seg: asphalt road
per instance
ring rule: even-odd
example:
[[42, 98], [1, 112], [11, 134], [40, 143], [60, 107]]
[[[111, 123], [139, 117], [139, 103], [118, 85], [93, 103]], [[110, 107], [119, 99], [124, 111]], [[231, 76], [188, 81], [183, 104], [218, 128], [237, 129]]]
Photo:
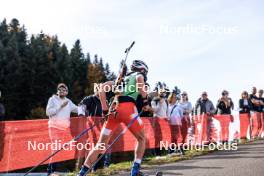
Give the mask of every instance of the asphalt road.
[[[207, 155], [196, 157], [192, 159], [178, 162], [170, 164], [162, 165], [155, 167], [151, 170], [141, 170], [145, 173], [149, 175], [155, 175], [155, 172], [158, 170], [162, 171], [164, 176], [173, 176], [177, 175], [192, 176], [264, 176], [264, 140], [254, 142], [250, 143], [241, 145], [239, 145], [237, 151], [218, 151], [211, 153]], [[120, 173], [119, 176], [123, 176], [128, 175], [128, 173]]]

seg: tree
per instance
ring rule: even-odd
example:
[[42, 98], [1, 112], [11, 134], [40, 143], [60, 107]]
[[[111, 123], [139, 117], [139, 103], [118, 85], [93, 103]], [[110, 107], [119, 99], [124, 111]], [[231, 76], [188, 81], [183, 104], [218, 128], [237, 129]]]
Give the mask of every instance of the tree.
[[82, 52], [80, 41], [81, 40], [77, 40], [71, 50], [70, 55], [70, 59], [72, 75], [71, 83], [70, 87], [72, 91], [72, 98], [75, 103], [80, 102], [80, 101], [85, 94], [84, 91], [84, 89], [86, 81], [87, 67], [86, 62], [84, 58], [84, 54]]
[[67, 84], [69, 88], [69, 98], [77, 103], [86, 95], [93, 93], [93, 83], [101, 82], [112, 79], [115, 75], [110, 71], [108, 63], [104, 67], [104, 62], [103, 58], [98, 59], [98, 55], [96, 54], [92, 63], [89, 52], [84, 56], [81, 45], [80, 40], [76, 40], [69, 54], [69, 52], [65, 44], [61, 44], [57, 36], [50, 36], [41, 31], [39, 34], [33, 35], [28, 39], [26, 29], [23, 25], [21, 28], [19, 21], [16, 19], [12, 19], [8, 25], [5, 19], [0, 23], [0, 89], [2, 93], [2, 100], [6, 108], [7, 118], [9, 119], [44, 118], [44, 111], [49, 97], [56, 92], [56, 87], [59, 82], [63, 82]]
[[104, 71], [105, 72], [106, 80], [108, 81], [112, 81], [116, 79], [116, 77], [114, 73], [110, 71], [110, 67], [108, 63], [106, 63]]

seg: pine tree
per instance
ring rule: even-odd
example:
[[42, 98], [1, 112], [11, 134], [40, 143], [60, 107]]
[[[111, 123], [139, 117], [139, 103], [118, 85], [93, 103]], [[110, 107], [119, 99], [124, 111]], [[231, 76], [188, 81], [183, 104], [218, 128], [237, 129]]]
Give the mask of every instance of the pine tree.
[[56, 87], [59, 82], [63, 82], [67, 84], [69, 88], [69, 98], [77, 103], [86, 95], [93, 93], [93, 83], [98, 83], [113, 79], [116, 76], [111, 72], [108, 64], [104, 65], [103, 59], [98, 60], [98, 55], [95, 55], [92, 63], [89, 52], [87, 53], [85, 58], [82, 50], [80, 40], [77, 40], [69, 53], [65, 44], [61, 44], [57, 36], [50, 36], [41, 31], [40, 34], [32, 35], [28, 41], [26, 29], [23, 25], [21, 28], [19, 21], [16, 19], [12, 19], [8, 25], [5, 19], [0, 23], [0, 89], [2, 92], [2, 100], [6, 108], [8, 119], [43, 118], [45, 112], [45, 108], [49, 97], [56, 92]]
[[112, 81], [116, 79], [116, 77], [114, 73], [110, 71], [110, 67], [108, 63], [106, 63], [105, 69], [104, 69], [107, 82], [108, 81]]
[[70, 59], [72, 75], [71, 84], [70, 86], [72, 90], [72, 97], [73, 101], [77, 103], [80, 102], [80, 101], [85, 94], [84, 90], [86, 81], [87, 67], [81, 47], [80, 40], [77, 40], [71, 50], [70, 55]]

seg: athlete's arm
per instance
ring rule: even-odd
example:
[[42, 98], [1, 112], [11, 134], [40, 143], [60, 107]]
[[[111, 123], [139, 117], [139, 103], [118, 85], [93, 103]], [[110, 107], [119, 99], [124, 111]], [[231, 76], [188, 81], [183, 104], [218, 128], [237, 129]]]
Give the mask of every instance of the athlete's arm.
[[109, 81], [107, 82], [106, 82], [102, 84], [100, 84], [99, 96], [100, 102], [101, 100], [102, 109], [103, 111], [107, 111], [109, 109], [107, 104], [106, 97], [106, 93], [107, 91], [111, 91], [112, 89], [112, 85], [113, 87], [114, 83], [113, 81]]

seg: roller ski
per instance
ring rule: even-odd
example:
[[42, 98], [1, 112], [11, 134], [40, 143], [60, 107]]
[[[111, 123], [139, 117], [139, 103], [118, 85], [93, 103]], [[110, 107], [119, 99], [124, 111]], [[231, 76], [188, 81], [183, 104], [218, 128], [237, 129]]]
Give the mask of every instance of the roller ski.
[[[163, 176], [163, 173], [159, 171], [158, 170], [155, 174], [155, 176]], [[143, 172], [138, 172], [140, 173], [136, 176], [150, 176], [148, 174], [144, 174]]]
[[[134, 162], [132, 167], [131, 170], [130, 176], [149, 176], [149, 175], [144, 173], [140, 171], [140, 164], [135, 162]], [[156, 172], [155, 176], [162, 176], [163, 175], [162, 172], [158, 171], [159, 172]]]

